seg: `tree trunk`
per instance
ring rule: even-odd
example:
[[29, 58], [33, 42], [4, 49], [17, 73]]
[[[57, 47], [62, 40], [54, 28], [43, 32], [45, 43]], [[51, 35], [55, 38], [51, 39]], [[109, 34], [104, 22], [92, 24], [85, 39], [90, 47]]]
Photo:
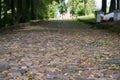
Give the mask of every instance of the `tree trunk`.
[[34, 2], [35, 1], [31, 0], [31, 19], [34, 20], [35, 18], [35, 13], [34, 10], [35, 12], [34, 7]]
[[4, 1], [4, 6], [5, 4], [4, 9], [4, 16], [3, 25], [6, 26], [7, 22], [7, 13], [8, 9], [7, 2], [9, 1], [5, 0]]
[[2, 8], [1, 4], [1, 0], [0, 1], [0, 28], [1, 26], [1, 8]]
[[15, 17], [15, 11], [14, 0], [11, 0], [11, 5], [12, 17], [12, 25], [14, 25]]
[[116, 10], [116, 0], [111, 0], [110, 7], [109, 13], [110, 12], [114, 12], [112, 11]]
[[120, 0], [117, 0], [117, 9], [120, 9]]
[[102, 7], [101, 11], [105, 13], [103, 14], [106, 14], [106, 10], [107, 4], [107, 0], [102, 0]]
[[17, 0], [17, 18], [18, 22], [22, 22], [22, 0]]
[[30, 1], [32, 0], [26, 0], [26, 4], [25, 2], [26, 6], [25, 8], [26, 10], [26, 14], [27, 12], [26, 16], [26, 20], [29, 21], [30, 17]]

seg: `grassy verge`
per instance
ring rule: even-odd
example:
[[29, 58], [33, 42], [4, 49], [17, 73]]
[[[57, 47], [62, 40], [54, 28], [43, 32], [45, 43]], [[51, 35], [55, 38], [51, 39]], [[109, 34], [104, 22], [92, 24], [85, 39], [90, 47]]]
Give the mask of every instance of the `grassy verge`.
[[[96, 24], [96, 22], [95, 15], [93, 14], [85, 16], [81, 16], [77, 19], [81, 22], [84, 22], [85, 24], [89, 24], [93, 26], [98, 29], [101, 29], [106, 30], [110, 32], [113, 32], [120, 33], [120, 21], [114, 22], [107, 22]], [[95, 24], [94, 25], [94, 23], [95, 23]]]
[[114, 26], [110, 28], [109, 27], [109, 31], [113, 32], [117, 32], [120, 33], [120, 25], [116, 25]]
[[78, 20], [81, 20], [91, 22], [95, 22], [96, 21], [95, 16], [94, 14], [90, 14], [92, 15], [82, 16], [78, 17]]
[[100, 29], [106, 30], [110, 32], [113, 32], [120, 33], [120, 25], [112, 24], [111, 26], [111, 23], [99, 23], [101, 24], [97, 24], [96, 23], [95, 28]]

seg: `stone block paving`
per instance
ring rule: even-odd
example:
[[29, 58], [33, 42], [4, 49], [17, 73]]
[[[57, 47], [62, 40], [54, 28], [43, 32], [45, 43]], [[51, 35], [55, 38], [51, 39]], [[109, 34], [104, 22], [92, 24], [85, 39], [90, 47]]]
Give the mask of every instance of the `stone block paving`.
[[68, 21], [44, 21], [40, 22], [35, 25], [27, 26], [22, 29], [15, 30], [12, 32], [8, 32], [0, 34], [0, 80], [120, 80], [120, 35], [100, 30], [90, 28], [90, 25], [87, 25], [76, 21], [72, 21], [70, 20]]

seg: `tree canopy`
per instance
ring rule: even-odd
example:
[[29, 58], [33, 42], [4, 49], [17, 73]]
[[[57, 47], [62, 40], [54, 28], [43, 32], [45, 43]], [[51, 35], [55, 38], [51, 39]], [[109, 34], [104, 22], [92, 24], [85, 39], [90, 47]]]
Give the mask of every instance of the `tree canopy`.
[[84, 15], [91, 14], [93, 10], [94, 5], [93, 1], [95, 0], [69, 0], [69, 4], [68, 4], [71, 8], [71, 14], [81, 16], [79, 15]]
[[[0, 26], [12, 25], [18, 23], [26, 22], [30, 20], [39, 19], [47, 18], [51, 17], [55, 17], [53, 16], [55, 13], [55, 8], [58, 1], [56, 0], [0, 0]], [[52, 10], [49, 9], [51, 8]]]
[[73, 15], [74, 15], [78, 16], [91, 14], [93, 11], [94, 2], [93, 1], [95, 0], [68, 0], [68, 2], [66, 5], [65, 0], [0, 0], [0, 27], [2, 27], [16, 24], [21, 23], [27, 22], [31, 20], [42, 19], [52, 18], [56, 17], [57, 13], [57, 9], [59, 8], [59, 11], [61, 14], [66, 13], [68, 8], [72, 11], [69, 12]]

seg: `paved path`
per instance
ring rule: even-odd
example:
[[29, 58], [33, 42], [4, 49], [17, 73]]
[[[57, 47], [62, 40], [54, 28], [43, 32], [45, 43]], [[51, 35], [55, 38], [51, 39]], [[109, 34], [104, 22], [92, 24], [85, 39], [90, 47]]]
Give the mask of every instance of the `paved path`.
[[120, 78], [120, 36], [116, 34], [107, 32], [102, 30], [93, 29], [88, 25], [75, 21], [56, 21], [53, 20], [49, 21], [42, 21], [35, 23], [33, 23], [29, 26], [24, 27], [20, 29], [11, 32], [0, 34], [0, 80], [4, 79], [5, 80], [119, 80]]

